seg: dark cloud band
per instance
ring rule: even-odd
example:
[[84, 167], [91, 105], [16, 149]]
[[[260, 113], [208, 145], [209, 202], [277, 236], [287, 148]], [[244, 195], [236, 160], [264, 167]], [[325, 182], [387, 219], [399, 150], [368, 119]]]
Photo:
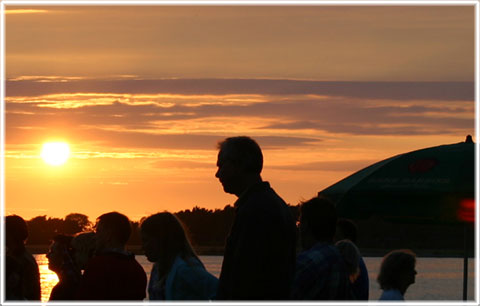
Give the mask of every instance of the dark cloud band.
[[158, 94], [156, 93], [189, 95], [208, 94], [254, 94], [277, 95], [311, 94], [318, 95], [375, 99], [412, 100], [474, 101], [474, 82], [335, 82], [291, 80], [253, 79], [163, 79], [159, 80], [74, 80], [66, 82], [39, 82], [34, 80], [6, 81], [6, 96], [32, 96], [61, 93], [93, 92], [98, 93]]

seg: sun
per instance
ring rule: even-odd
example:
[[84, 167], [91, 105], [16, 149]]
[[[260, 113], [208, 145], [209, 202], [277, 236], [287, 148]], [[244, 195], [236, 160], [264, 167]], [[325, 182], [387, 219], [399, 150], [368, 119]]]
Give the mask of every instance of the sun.
[[42, 148], [41, 155], [42, 159], [48, 164], [54, 166], [59, 166], [64, 164], [68, 160], [70, 153], [70, 149], [68, 144], [64, 142], [47, 142], [49, 143], [44, 143]]

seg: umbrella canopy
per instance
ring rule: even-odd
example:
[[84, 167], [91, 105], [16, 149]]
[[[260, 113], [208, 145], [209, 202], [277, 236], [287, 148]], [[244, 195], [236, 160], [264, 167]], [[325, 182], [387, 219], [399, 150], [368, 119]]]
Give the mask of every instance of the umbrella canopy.
[[376, 163], [357, 172], [318, 193], [327, 197], [335, 203], [339, 216], [356, 220], [359, 227], [359, 246], [384, 250], [405, 247], [417, 250], [429, 250], [427, 254], [455, 256], [455, 251], [462, 251], [464, 259], [463, 300], [467, 300], [468, 258], [472, 253], [474, 241], [473, 226], [475, 211], [474, 189], [475, 157], [474, 144], [469, 134], [465, 142], [422, 149], [398, 155]]
[[355, 219], [364, 219], [376, 217], [389, 222], [416, 223], [426, 224], [431, 223], [457, 223], [465, 221], [473, 222], [474, 210], [474, 144], [470, 136], [465, 142], [422, 149], [398, 155], [376, 163], [357, 172], [320, 192], [319, 195], [327, 196], [335, 203], [340, 216]]

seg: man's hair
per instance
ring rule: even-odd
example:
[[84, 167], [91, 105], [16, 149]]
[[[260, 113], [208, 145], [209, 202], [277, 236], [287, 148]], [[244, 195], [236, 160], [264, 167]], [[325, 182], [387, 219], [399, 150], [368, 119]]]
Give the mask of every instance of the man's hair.
[[355, 243], [357, 242], [357, 227], [353, 221], [349, 219], [343, 218], [339, 218], [337, 221], [337, 228], [341, 231], [343, 238], [343, 239], [347, 239]]
[[12, 238], [12, 240], [18, 243], [22, 242], [23, 243], [28, 237], [28, 228], [26, 223], [24, 219], [21, 217], [17, 215], [10, 215], [5, 217], [5, 230], [7, 235]]
[[61, 234], [60, 234], [53, 236], [52, 241], [55, 243], [65, 251], [67, 251], [70, 256], [74, 255], [73, 254], [73, 249], [71, 244], [73, 237], [73, 236]]
[[120, 213], [116, 212], [112, 212], [101, 215], [97, 219], [97, 228], [101, 224], [104, 229], [109, 231], [112, 235], [112, 238], [118, 242], [124, 244], [126, 244], [131, 234], [132, 229], [131, 224], [128, 218], [124, 215]]
[[217, 148], [226, 155], [228, 159], [234, 163], [243, 167], [247, 173], [260, 174], [262, 170], [263, 166], [263, 155], [260, 147], [257, 142], [253, 139], [247, 136], [239, 136], [235, 137], [230, 137], [218, 143]]
[[401, 285], [401, 279], [400, 275], [405, 272], [414, 269], [416, 260], [416, 254], [410, 250], [394, 250], [384, 256], [381, 264], [380, 271], [378, 275], [377, 280], [380, 285], [381, 289], [385, 290], [392, 289], [398, 289]]
[[313, 236], [317, 241], [332, 242], [336, 231], [337, 215], [335, 207], [331, 201], [324, 197], [315, 197], [305, 202], [301, 203], [300, 210], [300, 221], [307, 223], [309, 229]]

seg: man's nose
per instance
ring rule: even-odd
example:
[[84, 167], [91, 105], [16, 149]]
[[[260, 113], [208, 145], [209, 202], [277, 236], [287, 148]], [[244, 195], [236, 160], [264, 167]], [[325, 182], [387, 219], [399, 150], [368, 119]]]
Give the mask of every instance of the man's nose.
[[220, 169], [219, 167], [215, 174], [215, 177], [218, 178], [219, 178], [219, 175]]

